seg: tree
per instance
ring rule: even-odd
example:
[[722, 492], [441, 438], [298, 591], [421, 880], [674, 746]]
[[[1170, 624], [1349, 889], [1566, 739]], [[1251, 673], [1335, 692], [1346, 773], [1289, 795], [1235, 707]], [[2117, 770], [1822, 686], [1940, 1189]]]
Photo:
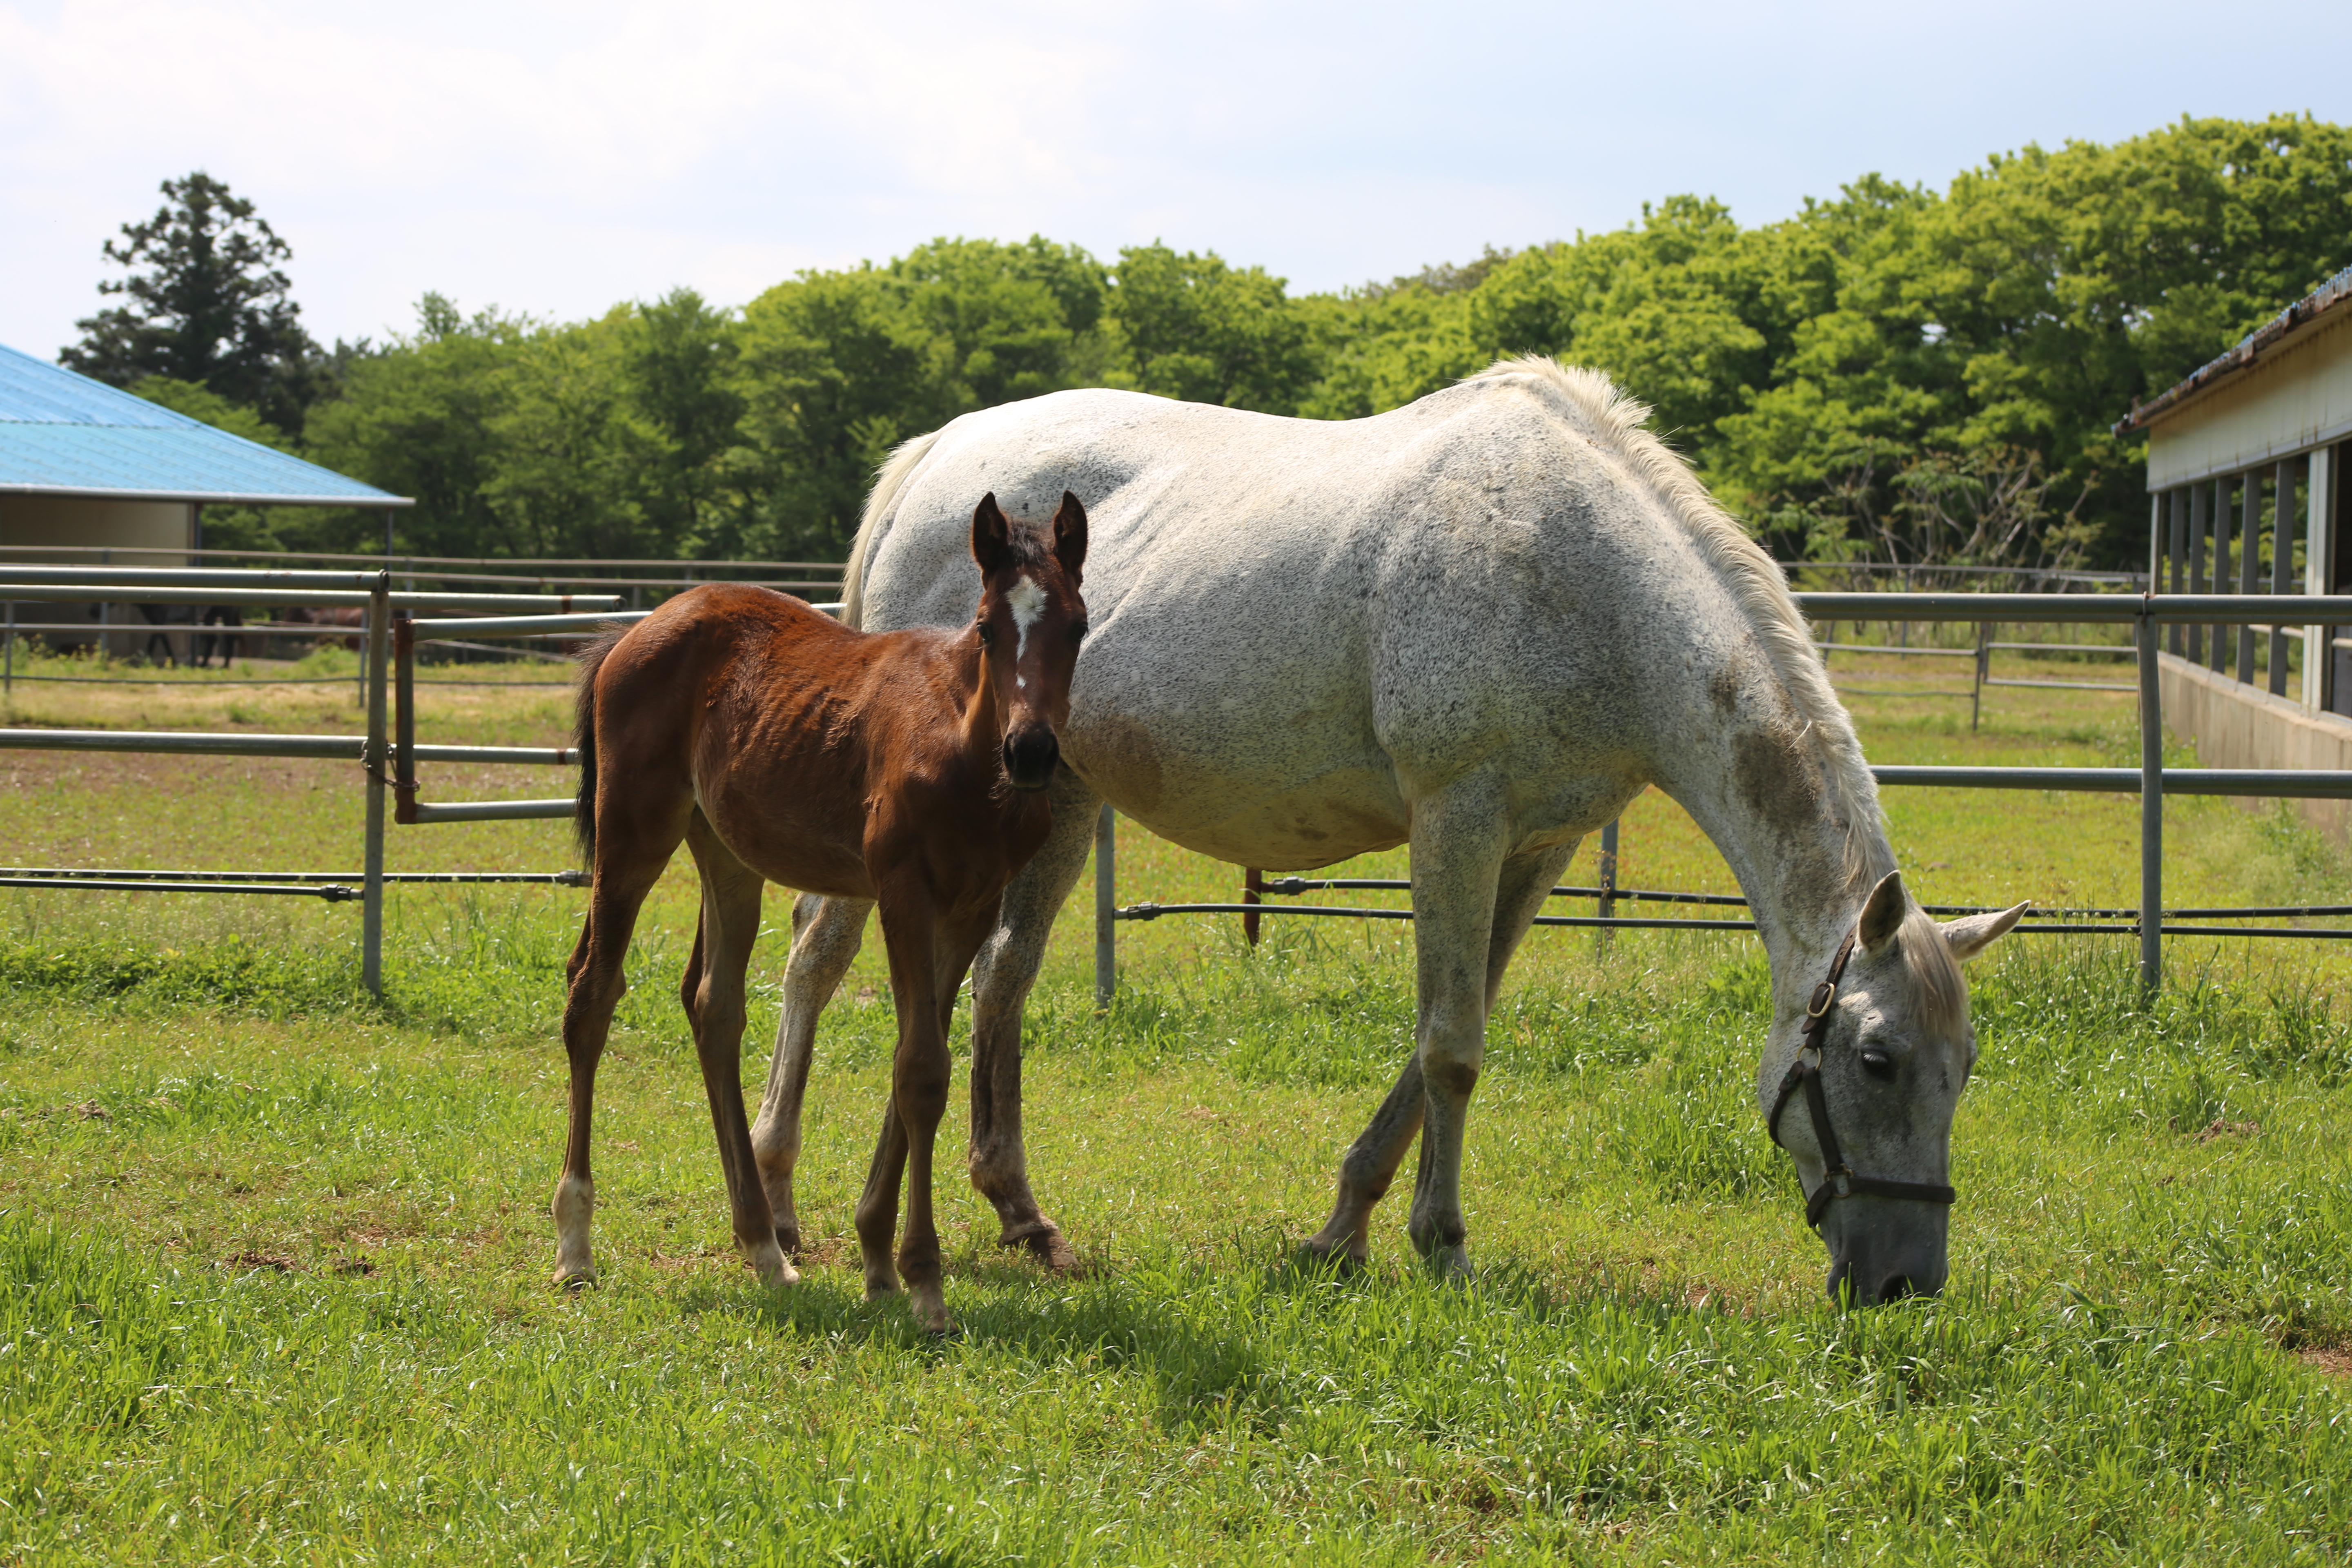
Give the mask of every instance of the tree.
[[[397, 518], [398, 543], [404, 552], [458, 555], [522, 554], [507, 541], [504, 521], [489, 501], [488, 489], [505, 464], [495, 422], [509, 409], [515, 394], [510, 371], [537, 323], [489, 309], [466, 319], [450, 300], [428, 292], [419, 303], [419, 331], [413, 336], [394, 337], [382, 353], [354, 362], [348, 369], [343, 395], [315, 409], [304, 427], [310, 459], [417, 502]], [[380, 547], [380, 531], [372, 547], [361, 523], [352, 522], [352, 542], [362, 548]]]
[[1215, 254], [1179, 253], [1161, 244], [1122, 249], [1109, 310], [1132, 362], [1136, 384], [1141, 390], [1186, 400], [1286, 414], [1293, 413], [1318, 379], [1307, 323], [1285, 296], [1285, 282], [1259, 268], [1234, 268]]
[[234, 403], [256, 409], [280, 429], [299, 429], [316, 346], [300, 325], [283, 264], [292, 250], [256, 213], [252, 204], [202, 170], [160, 185], [167, 204], [144, 224], [129, 224], [102, 247], [105, 258], [130, 269], [130, 277], [100, 281], [100, 292], [131, 301], [78, 321], [83, 341], [61, 351], [60, 363], [96, 378], [125, 387], [152, 375], [201, 384]]

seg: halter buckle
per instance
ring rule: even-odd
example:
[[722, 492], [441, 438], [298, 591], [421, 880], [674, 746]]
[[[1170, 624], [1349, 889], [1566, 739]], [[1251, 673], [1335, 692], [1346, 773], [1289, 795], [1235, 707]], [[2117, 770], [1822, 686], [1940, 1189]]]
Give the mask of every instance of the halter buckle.
[[1810, 1019], [1819, 1019], [1826, 1013], [1836, 998], [1837, 987], [1833, 982], [1823, 980], [1815, 987], [1806, 1010], [1806, 1016]]

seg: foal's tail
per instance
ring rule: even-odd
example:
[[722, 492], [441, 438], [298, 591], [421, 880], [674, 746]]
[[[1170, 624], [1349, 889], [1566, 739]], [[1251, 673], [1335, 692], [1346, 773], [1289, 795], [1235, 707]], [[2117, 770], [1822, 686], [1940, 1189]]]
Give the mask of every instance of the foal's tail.
[[574, 832], [584, 859], [593, 866], [595, 839], [595, 809], [597, 777], [595, 712], [597, 679], [605, 658], [630, 628], [625, 626], [611, 626], [604, 630], [578, 652], [579, 668], [572, 742], [580, 759], [580, 777], [574, 817]]
[[911, 439], [896, 447], [877, 473], [844, 572], [842, 624], [854, 628], [861, 626], [865, 578], [871, 553], [888, 526], [899, 494], [916, 468], [943, 433], [935, 431]]

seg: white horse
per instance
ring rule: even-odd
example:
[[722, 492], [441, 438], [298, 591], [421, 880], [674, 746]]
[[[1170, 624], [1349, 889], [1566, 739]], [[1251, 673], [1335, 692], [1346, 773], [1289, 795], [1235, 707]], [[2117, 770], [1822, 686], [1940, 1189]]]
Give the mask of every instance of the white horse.
[[[970, 415], [899, 449], [877, 478], [849, 562], [846, 619], [868, 629], [957, 623], [978, 592], [967, 542], [971, 495], [992, 489], [1013, 511], [1044, 511], [1068, 489], [1089, 508], [1091, 632], [1076, 668], [1050, 841], [1014, 882], [975, 970], [971, 1177], [999, 1212], [1003, 1242], [1066, 1263], [1067, 1247], [1030, 1191], [1020, 1130], [1020, 1013], [1056, 914], [1084, 865], [1100, 800], [1171, 841], [1238, 865], [1300, 870], [1409, 843], [1418, 961], [1418, 1038], [1399, 1081], [1342, 1163], [1335, 1207], [1310, 1250], [1361, 1261], [1370, 1216], [1417, 1131], [1423, 1144], [1407, 1233], [1441, 1270], [1467, 1270], [1459, 1177], [1467, 1109], [1504, 968], [1580, 841], [1653, 784], [1687, 808], [1724, 855], [1751, 903], [1773, 972], [1774, 1016], [1758, 1075], [1759, 1100], [1794, 1161], [1831, 1261], [1830, 1292], [1869, 1301], [1939, 1289], [1946, 1278], [1950, 1122], [1976, 1053], [1958, 964], [2009, 929], [2025, 907], [1938, 927], [1903, 889], [1859, 744], [1777, 569], [1643, 426], [1647, 413], [1597, 373], [1523, 358], [1383, 416], [1345, 423], [1288, 419], [1114, 391], [1070, 391]], [[800, 1242], [791, 1184], [815, 1023], [859, 944], [866, 904], [805, 897], [797, 903], [780, 1037], [752, 1140], [784, 1248]]]

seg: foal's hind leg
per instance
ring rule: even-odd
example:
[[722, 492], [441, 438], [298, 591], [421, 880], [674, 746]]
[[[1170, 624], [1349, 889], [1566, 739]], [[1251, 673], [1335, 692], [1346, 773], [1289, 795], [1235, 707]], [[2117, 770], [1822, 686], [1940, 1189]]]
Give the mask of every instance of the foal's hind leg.
[[803, 895], [793, 904], [793, 938], [783, 980], [782, 1011], [765, 1089], [750, 1137], [774, 1223], [778, 1244], [787, 1255], [798, 1255], [803, 1243], [793, 1193], [793, 1178], [801, 1147], [801, 1117], [818, 1022], [859, 950], [871, 901]]
[[637, 912], [683, 833], [682, 809], [665, 817], [660, 810], [641, 810], [633, 820], [600, 821], [588, 914], [568, 968], [568, 990], [562, 1026], [570, 1069], [569, 1116], [564, 1166], [551, 1206], [558, 1233], [557, 1284], [585, 1284], [595, 1279], [589, 1233], [594, 1198], [589, 1155], [594, 1079], [614, 1010], [626, 988], [623, 966]]
[[698, 982], [688, 1003], [729, 1197], [734, 1237], [764, 1284], [778, 1286], [798, 1283], [799, 1275], [782, 1257], [754, 1162], [741, 1092], [740, 1047], [745, 1022], [744, 984], [746, 968], [758, 931], [762, 879], [727, 848], [698, 809], [691, 819], [687, 837], [701, 876], [703, 897], [694, 963], [688, 967]]
[[1053, 1268], [1069, 1268], [1075, 1260], [1060, 1228], [1043, 1213], [1027, 1177], [1022, 1117], [1021, 1014], [1044, 955], [1054, 921], [1085, 866], [1099, 813], [1098, 799], [1064, 768], [1052, 790], [1053, 826], [1044, 847], [1006, 888], [995, 928], [981, 948], [973, 971], [971, 1180], [999, 1216], [1001, 1246], [1021, 1248]]

